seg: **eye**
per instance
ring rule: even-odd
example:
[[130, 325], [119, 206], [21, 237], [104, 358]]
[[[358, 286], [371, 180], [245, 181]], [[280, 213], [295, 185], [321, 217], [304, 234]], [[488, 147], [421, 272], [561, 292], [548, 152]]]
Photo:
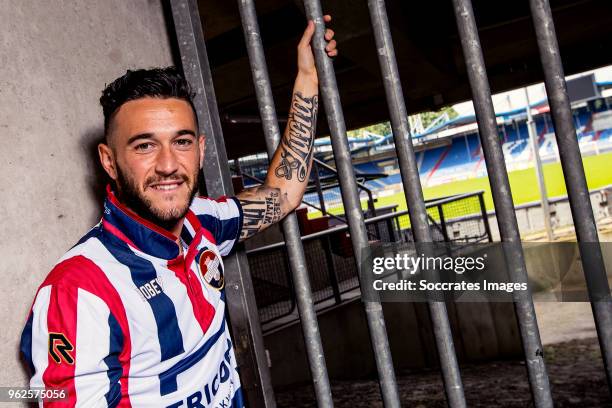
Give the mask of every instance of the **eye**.
[[179, 147], [183, 148], [187, 148], [193, 145], [193, 140], [190, 138], [179, 138], [181, 139], [177, 139], [175, 142]]
[[149, 142], [143, 142], [145, 143], [141, 143], [135, 146], [135, 150], [143, 152], [151, 150], [153, 148], [153, 144]]

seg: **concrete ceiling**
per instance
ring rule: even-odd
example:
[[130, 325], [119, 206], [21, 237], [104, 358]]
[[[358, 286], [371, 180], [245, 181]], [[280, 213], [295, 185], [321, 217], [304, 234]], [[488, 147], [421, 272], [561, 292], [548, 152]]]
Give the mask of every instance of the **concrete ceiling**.
[[[386, 0], [406, 104], [410, 113], [437, 109], [443, 106], [471, 99], [452, 7], [450, 0], [407, 1], [403, 0]], [[228, 154], [232, 158], [266, 150], [260, 123], [231, 123], [230, 118], [259, 118], [236, 0], [200, 0], [199, 4]], [[389, 119], [369, 18], [366, 0], [324, 0], [324, 12], [332, 15], [340, 52], [334, 63], [348, 130]], [[499, 92], [542, 80], [542, 72], [527, 0], [494, 1], [486, 0], [473, 0], [474, 7], [492, 91]], [[550, 0], [552, 7], [566, 75], [612, 64], [612, 0]], [[286, 116], [293, 81], [296, 71], [296, 46], [306, 22], [299, 0], [257, 0], [256, 5], [279, 119]], [[319, 137], [328, 134], [325, 116], [321, 111], [318, 129]]]

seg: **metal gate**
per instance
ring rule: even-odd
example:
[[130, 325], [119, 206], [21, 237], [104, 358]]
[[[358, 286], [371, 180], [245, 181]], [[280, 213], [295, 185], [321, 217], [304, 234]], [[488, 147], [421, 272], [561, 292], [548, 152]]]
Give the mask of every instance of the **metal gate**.
[[[529, 0], [561, 161], [607, 378], [608, 385], [612, 385], [612, 301], [600, 246], [582, 245], [599, 241], [572, 117], [549, 0]], [[204, 165], [207, 191], [212, 195], [234, 194], [199, 13], [196, 0], [169, 0], [183, 71], [196, 92], [195, 106], [202, 132], [207, 135]], [[498, 134], [487, 74], [471, 0], [452, 0], [471, 90], [501, 237], [503, 242], [521, 242], [503, 154]], [[402, 180], [415, 241], [431, 242], [432, 238], [409, 129], [408, 116], [401, 87], [384, 0], [367, 0], [390, 115]], [[244, 390], [250, 407], [276, 407], [245, 251], [240, 251], [226, 260], [226, 286], [230, 319]], [[320, 81], [320, 87], [331, 135], [332, 145], [355, 258], [359, 264], [368, 245], [368, 236], [361, 207], [346, 134], [346, 129], [333, 66], [325, 51], [324, 28], [320, 0], [303, 0], [306, 17], [315, 21], [316, 29], [313, 45]], [[296, 298], [318, 405], [325, 408], [333, 406], [332, 397], [304, 254], [296, 217], [293, 213], [282, 222]], [[281, 138], [253, 0], [237, 0], [240, 12], [268, 152], [271, 156]], [[514, 303], [522, 341], [534, 405], [538, 407], [553, 407], [553, 402], [531, 295], [514, 291]], [[465, 407], [466, 403], [445, 303], [431, 300], [428, 307], [434, 333], [448, 406]], [[381, 304], [368, 301], [365, 308], [381, 391], [385, 407], [400, 407], [400, 402]], [[519, 247], [506, 256], [511, 277], [516, 282], [526, 282], [527, 274], [523, 252]]]

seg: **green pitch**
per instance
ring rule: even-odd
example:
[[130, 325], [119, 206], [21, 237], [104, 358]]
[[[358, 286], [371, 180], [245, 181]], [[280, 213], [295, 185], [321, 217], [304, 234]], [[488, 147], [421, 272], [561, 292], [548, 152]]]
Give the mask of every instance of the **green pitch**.
[[[488, 177], [481, 177], [447, 183], [423, 189], [425, 199], [429, 199], [482, 190], [486, 191], [484, 197], [487, 210], [494, 209]], [[537, 180], [534, 168], [514, 171], [509, 173], [509, 177], [514, 205], [540, 200]], [[612, 184], [612, 152], [598, 155], [583, 157], [583, 162], [589, 190]], [[544, 163], [544, 177], [549, 198], [567, 195], [566, 188], [560, 163]], [[391, 205], [398, 205], [398, 211], [407, 209], [405, 198], [403, 192], [389, 196], [377, 198], [376, 208]], [[343, 213], [343, 207], [339, 206], [330, 210], [331, 213]], [[316, 218], [321, 213], [311, 213], [308, 218]], [[365, 202], [362, 202], [363, 208], [365, 208]]]

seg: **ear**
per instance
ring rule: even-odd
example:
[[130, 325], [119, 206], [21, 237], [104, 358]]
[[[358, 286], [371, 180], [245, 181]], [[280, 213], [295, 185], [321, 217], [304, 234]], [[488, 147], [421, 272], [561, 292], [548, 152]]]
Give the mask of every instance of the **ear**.
[[117, 176], [116, 163], [112, 149], [106, 144], [100, 143], [98, 146], [98, 151], [101, 164], [104, 169], [109, 176], [113, 180], [117, 180]]
[[200, 167], [204, 166], [203, 165], [205, 150], [205, 135], [201, 133], [198, 139], [199, 146], [200, 162]]

